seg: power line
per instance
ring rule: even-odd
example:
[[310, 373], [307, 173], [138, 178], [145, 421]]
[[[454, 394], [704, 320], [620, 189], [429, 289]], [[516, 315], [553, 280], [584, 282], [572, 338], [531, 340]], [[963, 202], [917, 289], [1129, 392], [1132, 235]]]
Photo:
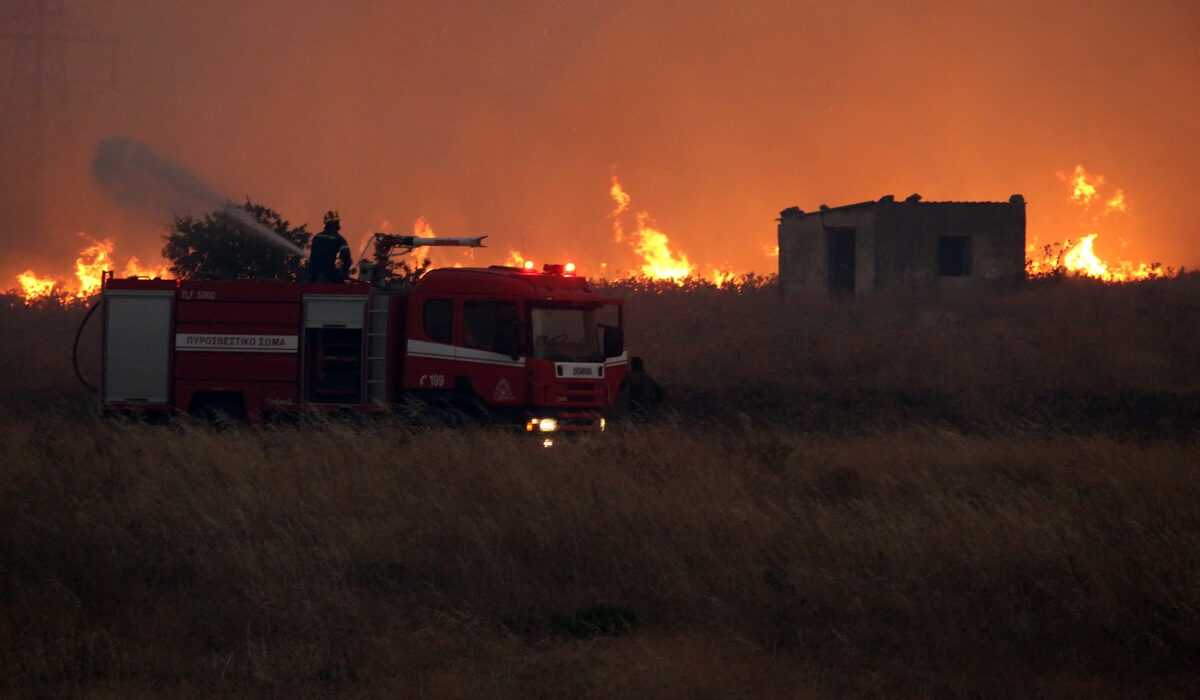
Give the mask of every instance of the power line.
[[12, 48], [7, 89], [0, 96], [0, 137], [4, 142], [4, 153], [22, 166], [18, 168], [7, 168], [0, 175], [0, 188], [14, 206], [8, 209], [21, 212], [21, 224], [35, 231], [44, 225], [47, 212], [55, 205], [48, 178], [49, 163], [53, 152], [51, 138], [61, 142], [69, 132], [70, 90], [68, 67], [77, 61], [95, 66], [94, 56], [68, 54], [67, 47], [76, 44], [92, 47], [106, 47], [109, 58], [108, 88], [116, 84], [116, 59], [117, 41], [71, 20], [64, 0], [29, 0], [9, 9], [0, 18], [0, 44]]

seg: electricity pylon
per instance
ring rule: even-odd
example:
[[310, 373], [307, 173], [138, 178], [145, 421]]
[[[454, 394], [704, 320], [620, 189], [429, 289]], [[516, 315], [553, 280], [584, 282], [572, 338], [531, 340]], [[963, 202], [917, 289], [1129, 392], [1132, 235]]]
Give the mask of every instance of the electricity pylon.
[[4, 175], [18, 182], [19, 191], [31, 194], [32, 223], [39, 223], [46, 203], [47, 179], [46, 165], [50, 160], [49, 132], [53, 127], [64, 133], [69, 120], [71, 87], [67, 46], [82, 45], [95, 47], [100, 53], [89, 52], [78, 57], [90, 61], [107, 52], [109, 65], [109, 81], [115, 85], [116, 57], [116, 41], [71, 21], [65, 0], [23, 0], [0, 12], [0, 46], [9, 55], [0, 64], [8, 68], [7, 88], [0, 100], [0, 129], [3, 133]]

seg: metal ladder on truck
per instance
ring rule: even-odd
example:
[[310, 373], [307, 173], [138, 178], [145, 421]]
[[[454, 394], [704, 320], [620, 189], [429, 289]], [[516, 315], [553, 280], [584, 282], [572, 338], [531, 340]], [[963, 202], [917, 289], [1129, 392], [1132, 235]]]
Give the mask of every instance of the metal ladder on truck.
[[367, 312], [366, 345], [366, 402], [376, 404], [384, 404], [387, 399], [387, 368], [388, 310], [390, 297], [386, 294], [370, 293]]
[[[415, 247], [436, 246], [484, 247], [483, 240], [486, 236], [449, 238], [420, 237], [381, 233], [374, 233], [370, 242], [374, 249], [372, 259], [367, 261], [365, 245], [357, 267], [362, 279], [386, 285], [391, 269], [390, 258], [394, 255], [408, 254]], [[385, 404], [387, 399], [387, 354], [389, 294], [377, 293], [372, 289], [369, 296], [367, 325], [366, 372], [366, 403]]]

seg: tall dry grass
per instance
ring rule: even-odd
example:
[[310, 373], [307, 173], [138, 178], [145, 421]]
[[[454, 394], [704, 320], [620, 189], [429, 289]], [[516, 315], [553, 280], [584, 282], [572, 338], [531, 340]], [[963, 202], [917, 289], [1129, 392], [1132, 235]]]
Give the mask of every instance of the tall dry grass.
[[546, 451], [514, 435], [411, 429], [388, 422], [226, 431], [7, 413], [0, 420], [5, 439], [0, 452], [0, 678], [10, 694], [415, 694], [434, 697], [825, 696], [1184, 696], [1200, 688], [1200, 517], [1200, 452], [1187, 443], [1129, 443], [1098, 437], [997, 439], [926, 429], [850, 437], [821, 437], [778, 428], [627, 424], [614, 435]]
[[[691, 285], [619, 283], [606, 285], [603, 292], [626, 299], [629, 350], [645, 357], [649, 371], [668, 389], [668, 409], [690, 419], [701, 415], [729, 420], [743, 413], [757, 420], [778, 420], [820, 431], [888, 428], [922, 422], [990, 432], [1001, 427], [1189, 436], [1200, 418], [1200, 275], [1196, 272], [1120, 286], [1075, 278], [1040, 279], [1005, 292], [906, 292], [859, 299], [782, 299], [770, 280], [753, 279], [739, 288]], [[31, 309], [14, 297], [0, 297], [0, 330], [8, 340], [0, 346], [0, 380], [14, 400], [59, 406], [90, 402], [72, 370], [71, 344], [86, 307], [49, 300]], [[99, 378], [99, 322], [95, 317], [82, 329], [79, 362], [83, 377], [95, 385]]]
[[858, 299], [781, 299], [774, 284], [750, 285], [739, 292], [702, 285], [681, 289], [672, 285], [617, 285], [608, 292], [626, 298], [631, 351], [645, 355], [648, 367], [671, 391], [672, 407], [689, 416], [699, 413], [724, 417], [741, 412], [760, 418], [778, 418], [820, 429], [892, 427], [922, 420], [991, 432], [999, 426], [1104, 432], [1132, 429], [1144, 434], [1191, 435], [1200, 418], [1200, 273], [1119, 286], [1074, 277], [1038, 280], [1006, 292], [903, 292]]
[[[1200, 531], [1197, 433], [1200, 369], [1200, 275], [1118, 286], [1054, 279], [993, 296], [917, 294], [854, 300], [781, 300], [771, 284], [730, 288], [615, 285], [606, 291], [628, 299], [629, 346], [669, 390], [665, 416], [647, 424], [621, 423], [610, 435], [548, 451], [512, 435], [416, 428], [389, 420], [219, 431], [187, 423], [157, 426], [98, 419], [93, 398], [74, 378], [69, 347], [86, 309], [75, 304], [0, 302], [0, 386], [0, 693], [19, 696], [306, 695], [465, 697], [787, 697], [898, 696], [1187, 697], [1200, 695]], [[96, 380], [98, 329], [94, 319], [83, 331], [82, 373]]]
[[[29, 305], [15, 294], [0, 294], [0, 386], [4, 386], [5, 405], [51, 406], [62, 407], [70, 405], [77, 409], [92, 397], [76, 377], [73, 360], [76, 335], [88, 311], [88, 304], [63, 297], [40, 299]], [[94, 315], [80, 334], [79, 368], [92, 383], [99, 382], [99, 356], [100, 332], [99, 313]]]

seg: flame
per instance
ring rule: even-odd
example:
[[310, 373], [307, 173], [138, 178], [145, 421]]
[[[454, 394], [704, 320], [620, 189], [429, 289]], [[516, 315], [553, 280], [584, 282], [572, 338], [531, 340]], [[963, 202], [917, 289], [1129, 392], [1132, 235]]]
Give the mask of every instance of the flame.
[[28, 269], [16, 277], [22, 289], [22, 296], [28, 301], [52, 295], [58, 283], [56, 280], [37, 277], [32, 269]]
[[[414, 261], [430, 260], [434, 267], [445, 267], [461, 268], [474, 261], [475, 252], [474, 248], [460, 248], [456, 249], [446, 248], [420, 248], [413, 251]], [[412, 235], [424, 238], [438, 238], [432, 226], [424, 216], [419, 216], [413, 221]]]
[[436, 237], [432, 227], [422, 215], [414, 221], [413, 228], [413, 235], [419, 237]]
[[729, 270], [725, 270], [713, 269], [709, 276], [709, 280], [717, 287], [721, 287], [734, 282], [736, 278], [736, 274]]
[[79, 283], [79, 297], [89, 296], [99, 290], [104, 271], [110, 267], [110, 256], [115, 246], [109, 238], [103, 241], [92, 241], [92, 245], [86, 247], [80, 252], [75, 264], [75, 273]]
[[1076, 245], [1068, 249], [1063, 255], [1063, 264], [1069, 270], [1079, 272], [1093, 277], [1102, 278], [1109, 276], [1108, 266], [1096, 256], [1093, 246], [1097, 235], [1093, 233], [1085, 237]]
[[1064, 245], [1056, 244], [1044, 246], [1039, 255], [1036, 242], [1027, 245], [1027, 268], [1031, 276], [1043, 276], [1062, 272], [1095, 278], [1108, 282], [1127, 282], [1166, 276], [1171, 272], [1164, 271], [1161, 263], [1136, 263], [1126, 260], [1109, 263], [1102, 260], [1094, 250], [1094, 243], [1099, 234], [1092, 233], [1075, 242], [1068, 240]]
[[508, 256], [501, 265], [512, 267], [530, 269], [525, 266], [527, 265], [531, 268], [533, 264], [532, 261], [528, 260], [523, 254], [514, 249], [509, 248]]
[[[1085, 213], [1091, 213], [1093, 205], [1102, 200], [1100, 189], [1107, 180], [1102, 175], [1090, 173], [1081, 165], [1077, 165], [1072, 174], [1068, 175], [1061, 172], [1057, 173], [1058, 177], [1066, 183], [1070, 192], [1070, 199], [1084, 208]], [[1115, 213], [1125, 213], [1129, 211], [1124, 192], [1118, 188], [1114, 193], [1103, 200], [1103, 206], [1092, 218], [1093, 223], [1097, 221], [1102, 217]]]
[[[632, 199], [616, 175], [611, 175], [609, 194], [615, 204], [609, 215], [614, 242], [628, 245], [640, 259], [634, 272], [620, 270], [614, 263], [612, 270], [617, 276], [628, 275], [657, 280], [669, 280], [682, 285], [688, 280], [702, 279], [718, 286], [736, 283], [738, 275], [726, 267], [705, 266], [707, 272], [701, 277], [699, 266], [692, 263], [686, 253], [672, 250], [668, 236], [656, 226], [654, 219], [646, 212], [635, 212], [631, 207]], [[534, 265], [527, 254], [509, 247], [507, 255], [499, 265], [532, 271]], [[419, 217], [413, 224], [413, 234], [420, 237], [435, 237], [433, 229], [424, 217]], [[763, 246], [763, 253], [768, 257], [778, 257], [778, 246]], [[602, 277], [611, 270], [608, 262], [600, 262], [595, 268]], [[469, 260], [474, 260], [474, 249], [465, 249], [461, 254]], [[453, 267], [460, 267], [462, 263], [454, 262]], [[426, 257], [434, 257], [426, 252], [422, 254]]]
[[[644, 259], [640, 269], [643, 276], [651, 279], [670, 280], [680, 283], [692, 276], [695, 268], [684, 253], [673, 254], [670, 249], [668, 236], [654, 227], [654, 222], [647, 212], [638, 212], [635, 217], [638, 229], [630, 234], [634, 251]], [[621, 186], [614, 174], [610, 193], [616, 204], [616, 208], [612, 213], [614, 240], [621, 243], [626, 237], [620, 216], [629, 210], [631, 199]]]
[[[85, 299], [97, 293], [100, 289], [104, 272], [116, 269], [112, 259], [115, 244], [109, 239], [98, 241], [80, 232], [81, 237], [91, 242], [79, 252], [75, 262], [75, 281], [70, 281], [60, 278], [40, 277], [31, 269], [17, 276], [24, 297], [27, 302], [60, 293], [74, 298]], [[169, 277], [169, 270], [164, 267], [158, 268], [146, 267], [135, 257], [131, 257], [120, 272], [121, 277]]]
[[[698, 267], [682, 252], [672, 252], [668, 236], [656, 227], [655, 220], [646, 212], [637, 212], [634, 217], [637, 229], [627, 234], [621, 216], [630, 211], [631, 198], [614, 174], [609, 193], [615, 203], [615, 209], [609, 214], [612, 221], [613, 239], [620, 244], [628, 238], [633, 249], [642, 259], [640, 273], [642, 277], [655, 280], [669, 280], [681, 285], [687, 281], [699, 278], [719, 287], [736, 283], [738, 277], [732, 270], [711, 266], [703, 277], [698, 276]], [[765, 254], [778, 256], [778, 247], [764, 247]], [[607, 263], [601, 263], [601, 270], [607, 269]]]
[[638, 228], [633, 234], [633, 246], [635, 251], [645, 259], [641, 269], [643, 276], [654, 279], [670, 279], [678, 282], [692, 275], [695, 268], [684, 253], [674, 254], [670, 250], [668, 237], [651, 225], [655, 222], [644, 212], [636, 216]]
[[131, 277], [154, 278], [164, 278], [169, 274], [169, 270], [166, 268], [155, 269], [150, 267], [143, 267], [137, 257], [133, 255], [127, 263], [123, 271], [124, 276]]
[[1127, 213], [1128, 209], [1123, 191], [1117, 190], [1116, 192], [1109, 200], [1106, 204], [1105, 211], [1107, 213], [1119, 212], [1120, 213]]
[[1088, 174], [1082, 165], [1077, 165], [1073, 174], [1069, 175], [1058, 173], [1059, 178], [1066, 181], [1071, 192], [1070, 198], [1075, 202], [1088, 207], [1097, 197], [1098, 189], [1105, 181], [1104, 176]]
[[[1110, 282], [1125, 282], [1163, 276], [1161, 263], [1135, 263], [1125, 260], [1109, 263], [1100, 258], [1094, 248], [1098, 233], [1092, 230], [1075, 242], [1068, 240], [1062, 245], [1056, 244], [1044, 246], [1039, 252], [1036, 241], [1027, 245], [1027, 267], [1030, 275], [1037, 276], [1063, 272], [1091, 277]], [[1128, 213], [1130, 208], [1124, 192], [1118, 188], [1112, 195], [1102, 196], [1101, 191], [1106, 179], [1101, 175], [1087, 172], [1082, 165], [1077, 165], [1072, 174], [1057, 173], [1058, 177], [1066, 183], [1071, 201], [1081, 205], [1089, 227], [1097, 226], [1101, 219], [1110, 215]], [[1098, 203], [1103, 204], [1095, 212], [1092, 206]]]
[[617, 177], [613, 175], [610, 190], [610, 194], [616, 203], [616, 207], [610, 216], [613, 220], [613, 230], [615, 242], [619, 243], [623, 242], [624, 236], [623, 228], [619, 218], [621, 214], [627, 211], [631, 201], [631, 197], [623, 189]]

